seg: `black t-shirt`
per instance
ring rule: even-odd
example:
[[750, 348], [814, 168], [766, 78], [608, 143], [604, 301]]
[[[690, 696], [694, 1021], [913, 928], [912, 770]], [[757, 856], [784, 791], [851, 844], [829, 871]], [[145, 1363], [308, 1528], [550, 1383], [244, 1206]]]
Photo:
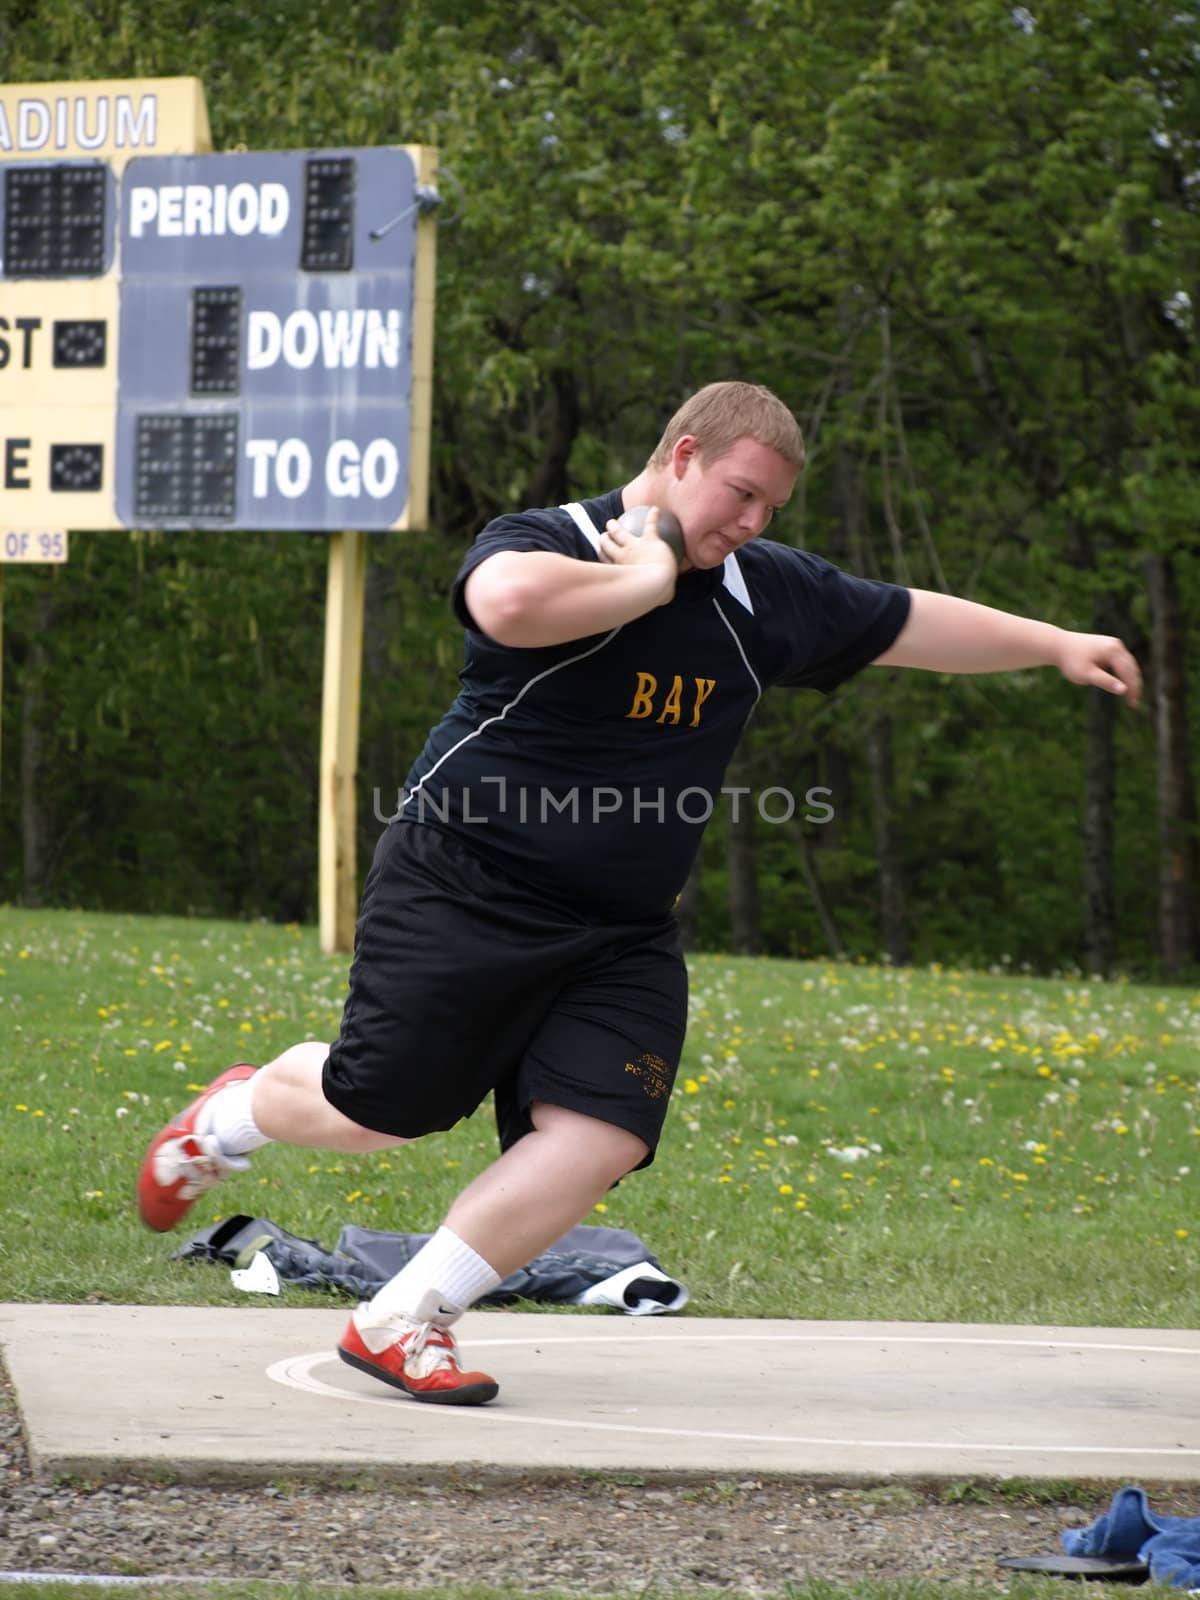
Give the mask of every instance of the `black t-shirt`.
[[726, 766], [762, 692], [773, 683], [830, 692], [890, 647], [909, 614], [907, 589], [854, 577], [807, 552], [757, 538], [716, 569], [681, 574], [672, 602], [611, 631], [544, 648], [503, 647], [479, 630], [466, 607], [463, 587], [471, 571], [499, 551], [551, 551], [589, 561], [600, 559], [594, 542], [608, 519], [622, 513], [620, 489], [581, 504], [597, 534], [587, 536], [563, 507], [502, 516], [485, 527], [466, 556], [454, 585], [453, 604], [467, 631], [460, 692], [410, 770], [398, 819], [447, 829], [509, 874], [589, 917], [626, 921], [651, 919], [668, 910], [687, 877], [704, 825], [719, 804]]

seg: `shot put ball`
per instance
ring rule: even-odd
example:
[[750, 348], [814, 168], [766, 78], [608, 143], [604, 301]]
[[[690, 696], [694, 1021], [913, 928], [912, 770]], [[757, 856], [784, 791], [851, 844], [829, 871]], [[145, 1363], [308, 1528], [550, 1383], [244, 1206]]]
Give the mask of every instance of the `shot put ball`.
[[[677, 517], [668, 509], [659, 507], [658, 534], [672, 549], [679, 561], [685, 558], [685, 550], [682, 526]], [[652, 507], [648, 505], [639, 505], [626, 510], [617, 521], [623, 531], [635, 537], [642, 536], [648, 515]]]

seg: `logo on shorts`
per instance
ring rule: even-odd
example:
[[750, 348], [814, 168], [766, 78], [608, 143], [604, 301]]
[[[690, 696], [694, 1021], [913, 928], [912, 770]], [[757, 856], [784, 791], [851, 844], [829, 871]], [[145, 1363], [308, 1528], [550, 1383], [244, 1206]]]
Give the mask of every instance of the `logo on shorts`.
[[642, 1090], [650, 1097], [656, 1099], [667, 1097], [670, 1090], [670, 1077], [665, 1060], [660, 1056], [644, 1052], [635, 1062], [626, 1062], [624, 1071], [638, 1077]]

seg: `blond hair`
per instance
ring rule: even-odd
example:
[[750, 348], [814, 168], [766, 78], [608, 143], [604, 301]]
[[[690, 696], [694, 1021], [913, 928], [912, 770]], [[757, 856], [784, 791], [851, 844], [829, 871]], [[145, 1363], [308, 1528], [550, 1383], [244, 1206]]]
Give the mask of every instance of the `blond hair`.
[[694, 436], [700, 458], [708, 464], [729, 452], [740, 438], [749, 437], [772, 449], [798, 470], [805, 464], [805, 448], [799, 425], [789, 408], [768, 388], [734, 380], [709, 384], [690, 396], [671, 418], [647, 465], [660, 468], [669, 462], [675, 445], [683, 436]]

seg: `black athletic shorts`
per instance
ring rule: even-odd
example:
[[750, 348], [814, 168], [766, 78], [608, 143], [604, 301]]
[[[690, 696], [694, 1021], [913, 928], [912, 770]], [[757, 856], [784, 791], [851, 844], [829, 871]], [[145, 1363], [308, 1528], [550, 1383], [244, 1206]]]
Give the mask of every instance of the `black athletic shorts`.
[[353, 1121], [379, 1132], [410, 1138], [454, 1126], [493, 1090], [501, 1148], [507, 1148], [531, 1129], [530, 1106], [539, 1101], [578, 1111], [631, 1131], [646, 1143], [653, 1159], [682, 1049], [687, 1012], [687, 979], [675, 918], [628, 924], [600, 923], [546, 900], [449, 835], [426, 824], [392, 823], [381, 837], [365, 884], [341, 1029], [325, 1065], [323, 1083], [326, 1099]]

